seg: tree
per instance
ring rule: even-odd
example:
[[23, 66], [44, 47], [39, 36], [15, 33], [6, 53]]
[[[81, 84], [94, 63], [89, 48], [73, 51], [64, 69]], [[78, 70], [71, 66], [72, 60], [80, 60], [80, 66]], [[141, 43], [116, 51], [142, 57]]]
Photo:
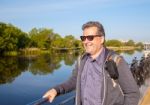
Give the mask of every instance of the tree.
[[28, 38], [26, 33], [23, 32], [18, 28], [10, 24], [0, 23], [0, 52], [3, 53], [7, 51], [15, 51], [19, 49], [20, 48], [26, 47], [25, 46], [26, 42]]
[[139, 42], [134, 45], [137, 47], [144, 48], [144, 46], [142, 42]]
[[61, 38], [58, 38], [54, 40], [53, 40], [51, 44], [52, 48], [65, 48], [65, 43], [66, 43], [64, 39], [60, 37]]
[[106, 46], [109, 46], [118, 47], [122, 46], [122, 42], [121, 42], [117, 40], [107, 40], [106, 42]]
[[135, 46], [135, 44], [133, 40], [130, 40], [126, 42], [125, 45], [128, 46]]
[[64, 43], [66, 48], [74, 48], [75, 46], [74, 47], [75, 39], [73, 35], [68, 35], [64, 37], [65, 43]]
[[46, 48], [46, 49], [50, 48], [52, 40], [54, 36], [53, 30], [51, 29], [42, 28], [38, 29], [34, 28], [29, 32], [29, 36], [31, 40], [30, 45], [30, 47], [37, 47], [43, 49], [41, 48]]

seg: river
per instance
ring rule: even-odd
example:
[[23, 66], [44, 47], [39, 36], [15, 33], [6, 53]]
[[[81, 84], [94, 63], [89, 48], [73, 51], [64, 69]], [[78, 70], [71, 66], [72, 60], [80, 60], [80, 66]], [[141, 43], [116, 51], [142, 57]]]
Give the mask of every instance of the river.
[[[72, 70], [76, 62], [76, 60], [79, 54], [77, 52], [73, 52], [71, 53], [55, 53], [51, 54], [35, 55], [26, 56], [10, 57], [1, 57], [0, 60], [0, 105], [25, 105], [29, 103], [42, 97], [42, 96], [47, 90], [56, 85], [61, 83], [66, 80], [71, 76]], [[136, 57], [139, 59], [143, 56], [143, 52], [141, 51], [127, 51], [125, 52], [119, 52], [125, 59], [129, 64], [131, 63], [133, 58]], [[47, 103], [43, 105], [55, 105], [74, 94], [74, 92], [73, 92], [66, 95], [64, 95], [57, 97], [55, 101], [51, 104]], [[150, 87], [150, 79], [145, 79], [142, 84], [141, 82], [140, 90], [141, 98], [149, 85]]]

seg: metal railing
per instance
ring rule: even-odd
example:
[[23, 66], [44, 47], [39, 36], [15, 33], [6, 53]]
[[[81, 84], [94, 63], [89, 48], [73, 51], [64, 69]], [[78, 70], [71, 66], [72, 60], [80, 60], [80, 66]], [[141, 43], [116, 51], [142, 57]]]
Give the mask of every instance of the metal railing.
[[[41, 105], [49, 101], [48, 100], [47, 98], [41, 98], [39, 99], [34, 101], [28, 104], [25, 105]], [[72, 96], [62, 101], [58, 104], [56, 105], [65, 105], [67, 103], [72, 100], [73, 102], [75, 100], [75, 96]], [[50, 102], [49, 105], [51, 104]]]

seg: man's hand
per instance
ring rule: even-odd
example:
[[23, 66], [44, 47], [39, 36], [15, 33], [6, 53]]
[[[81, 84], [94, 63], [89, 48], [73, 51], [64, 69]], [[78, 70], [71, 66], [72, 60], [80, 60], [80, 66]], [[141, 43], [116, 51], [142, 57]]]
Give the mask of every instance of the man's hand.
[[49, 102], [51, 103], [53, 101], [57, 94], [57, 91], [55, 89], [51, 89], [45, 93], [43, 97], [44, 98], [48, 98]]

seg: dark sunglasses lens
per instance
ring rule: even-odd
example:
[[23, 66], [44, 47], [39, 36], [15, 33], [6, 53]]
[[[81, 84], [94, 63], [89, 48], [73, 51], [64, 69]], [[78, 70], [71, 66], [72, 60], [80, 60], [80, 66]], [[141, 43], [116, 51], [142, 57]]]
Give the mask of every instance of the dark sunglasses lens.
[[81, 40], [84, 41], [86, 40], [87, 37], [87, 40], [92, 41], [94, 38], [94, 36], [80, 36]]
[[86, 40], [86, 37], [84, 36], [80, 36], [81, 40], [84, 41]]
[[92, 41], [94, 37], [95, 36], [87, 36], [87, 39], [90, 41]]

